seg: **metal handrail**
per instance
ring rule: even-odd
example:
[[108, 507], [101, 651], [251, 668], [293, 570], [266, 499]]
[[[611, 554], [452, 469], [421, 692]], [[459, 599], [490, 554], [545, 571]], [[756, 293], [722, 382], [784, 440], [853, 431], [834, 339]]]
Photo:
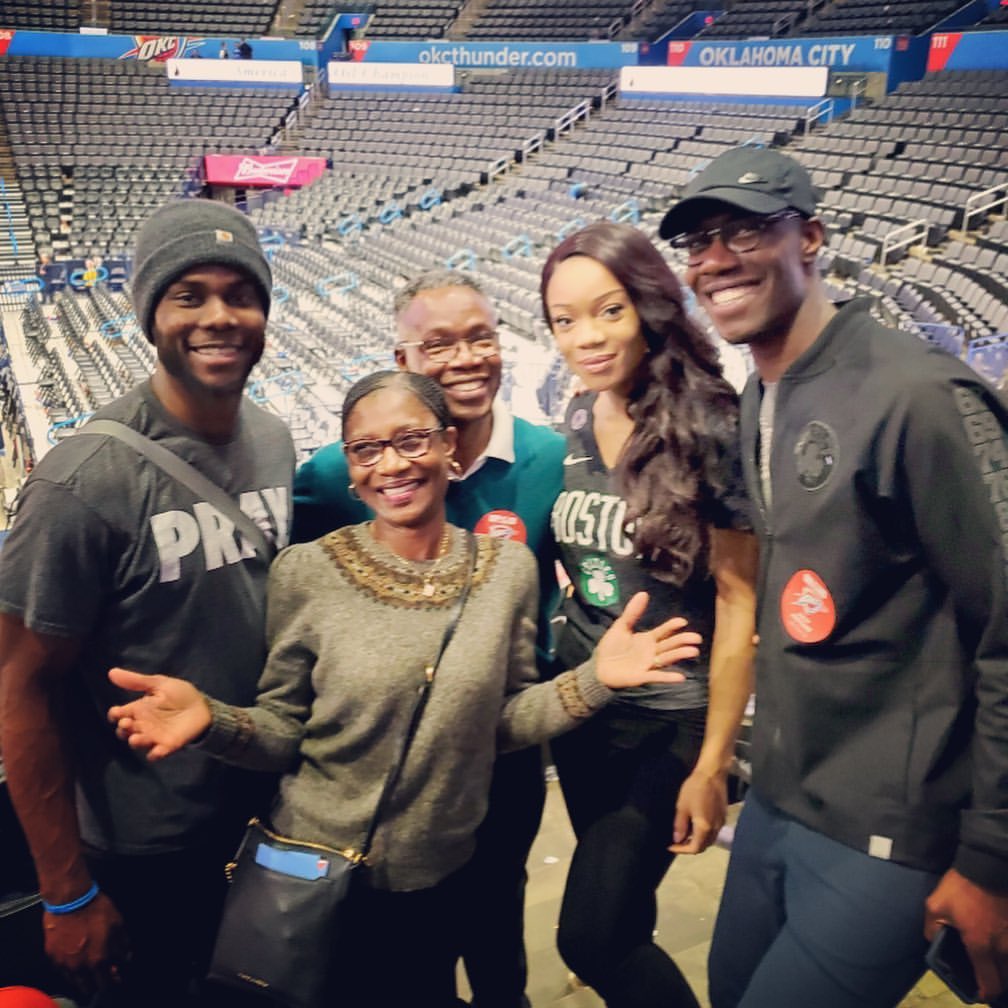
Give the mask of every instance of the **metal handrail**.
[[773, 23], [771, 27], [771, 36], [775, 36], [783, 30], [789, 29], [797, 19], [797, 15], [794, 11], [779, 16]]
[[487, 169], [488, 181], [506, 173], [510, 162], [508, 158], [503, 157], [491, 162]]
[[[888, 255], [896, 249], [926, 241], [929, 226], [929, 222], [925, 219], [919, 219], [890, 230], [884, 235], [880, 255], [880, 264], [885, 265]], [[909, 234], [904, 238], [894, 237], [905, 232]]]
[[864, 78], [859, 78], [851, 81], [848, 91], [851, 102], [851, 112], [857, 108], [858, 98], [867, 91], [867, 82]]
[[553, 126], [555, 136], [559, 136], [563, 132], [571, 129], [576, 122], [582, 119], [588, 119], [590, 116], [591, 105], [589, 100], [583, 100], [555, 120]]
[[806, 112], [804, 119], [806, 133], [810, 132], [813, 123], [826, 116], [825, 122], [828, 124], [832, 121], [835, 109], [835, 105], [832, 98], [825, 98], [809, 108]]
[[530, 137], [522, 143], [521, 150], [523, 159], [534, 152], [541, 150], [546, 138], [544, 132], [539, 132]]
[[608, 36], [611, 40], [624, 26], [628, 25], [648, 6], [649, 0], [635, 0], [629, 12], [611, 22], [607, 31]]
[[1004, 182], [974, 194], [967, 199], [962, 208], [962, 230], [967, 231], [971, 228], [969, 223], [971, 218], [990, 210], [996, 206], [1008, 203], [1008, 182]]
[[6, 213], [8, 228], [8, 234], [13, 252], [16, 258], [19, 256], [19, 252], [17, 240], [14, 229], [13, 218], [8, 198], [6, 185], [2, 176], [0, 176], [0, 193]]

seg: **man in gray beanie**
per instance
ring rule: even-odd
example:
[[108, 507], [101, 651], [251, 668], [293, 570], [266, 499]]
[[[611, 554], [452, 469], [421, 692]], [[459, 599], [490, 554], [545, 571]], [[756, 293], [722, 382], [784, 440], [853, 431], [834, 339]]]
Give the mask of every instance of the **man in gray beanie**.
[[[139, 231], [131, 286], [138, 322], [158, 351], [152, 377], [97, 413], [97, 419], [117, 421], [176, 454], [231, 499], [195, 493], [115, 435], [83, 431], [56, 446], [40, 461], [22, 492], [20, 507], [0, 561], [0, 737], [11, 796], [33, 853], [43, 902], [46, 952], [101, 1008], [167, 1008], [228, 1003], [225, 992], [200, 992], [225, 890], [223, 868], [257, 799], [257, 782], [193, 750], [177, 761], [149, 763], [117, 739], [103, 712], [120, 697], [105, 675], [112, 665], [184, 676], [230, 703], [252, 704], [263, 660], [266, 576], [272, 552], [288, 542], [294, 451], [286, 426], [242, 396], [246, 379], [263, 352], [272, 276], [252, 226], [240, 212], [216, 202], [184, 199], [158, 209]], [[268, 543], [255, 544], [236, 507], [260, 527]]]

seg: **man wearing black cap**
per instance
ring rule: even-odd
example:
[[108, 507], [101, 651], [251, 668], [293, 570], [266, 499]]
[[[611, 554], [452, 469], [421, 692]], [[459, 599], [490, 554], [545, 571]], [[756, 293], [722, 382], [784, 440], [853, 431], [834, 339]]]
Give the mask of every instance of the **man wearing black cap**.
[[661, 234], [687, 253], [686, 280], [724, 340], [749, 346], [757, 368], [742, 397], [742, 453], [761, 549], [757, 706], [753, 742], [753, 788], [739, 823], [709, 959], [713, 1008], [887, 1008], [897, 1004], [923, 971], [926, 942], [944, 921], [961, 931], [985, 999], [1008, 987], [1008, 545], [1008, 418], [996, 395], [968, 367], [912, 335], [885, 327], [873, 317], [873, 301], [858, 298], [838, 310], [827, 299], [816, 262], [825, 234], [815, 214], [819, 196], [800, 164], [772, 149], [739, 148], [717, 157], [692, 180], [662, 222]]
[[[98, 419], [118, 421], [180, 457], [231, 499], [187, 488], [133, 447], [106, 433], [82, 432], [56, 446], [37, 465], [21, 496], [20, 509], [0, 560], [0, 731], [10, 793], [32, 849], [43, 899], [46, 951], [88, 994], [98, 988], [101, 1006], [177, 1008], [195, 1003], [192, 986], [204, 974], [224, 890], [222, 866], [232, 852], [255, 790], [251, 780], [193, 750], [179, 762], [149, 763], [117, 739], [103, 712], [118, 699], [105, 674], [114, 665], [186, 676], [210, 693], [240, 704], [252, 703], [262, 663], [267, 554], [287, 543], [294, 453], [286, 426], [242, 397], [247, 377], [262, 353], [272, 285], [269, 267], [250, 221], [233, 208], [200, 199], [172, 203], [153, 213], [138, 234], [131, 289], [139, 325], [158, 350], [153, 376], [98, 413]], [[258, 525], [268, 541], [255, 546], [253, 538], [237, 508]]]

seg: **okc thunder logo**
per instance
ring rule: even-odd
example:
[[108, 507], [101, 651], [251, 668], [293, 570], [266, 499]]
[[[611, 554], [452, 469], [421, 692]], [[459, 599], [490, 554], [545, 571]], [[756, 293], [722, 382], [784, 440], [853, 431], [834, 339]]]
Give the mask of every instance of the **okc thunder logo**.
[[121, 55], [118, 59], [135, 59], [139, 61], [145, 61], [161, 62], [174, 58], [182, 58], [188, 53], [202, 46], [204, 40], [187, 37], [165, 36], [148, 36], [133, 36], [135, 47]]

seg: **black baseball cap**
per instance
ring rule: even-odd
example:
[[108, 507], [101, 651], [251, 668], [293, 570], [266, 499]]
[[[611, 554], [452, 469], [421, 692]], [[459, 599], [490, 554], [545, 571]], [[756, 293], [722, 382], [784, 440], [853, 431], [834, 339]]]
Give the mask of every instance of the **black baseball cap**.
[[811, 218], [823, 193], [813, 185], [806, 169], [792, 158], [774, 149], [744, 146], [729, 150], [713, 159], [685, 186], [678, 202], [670, 208], [661, 222], [659, 233], [663, 239], [669, 240], [685, 232], [707, 213], [715, 209], [708, 204], [722, 203], [756, 214], [767, 215], [791, 208]]

